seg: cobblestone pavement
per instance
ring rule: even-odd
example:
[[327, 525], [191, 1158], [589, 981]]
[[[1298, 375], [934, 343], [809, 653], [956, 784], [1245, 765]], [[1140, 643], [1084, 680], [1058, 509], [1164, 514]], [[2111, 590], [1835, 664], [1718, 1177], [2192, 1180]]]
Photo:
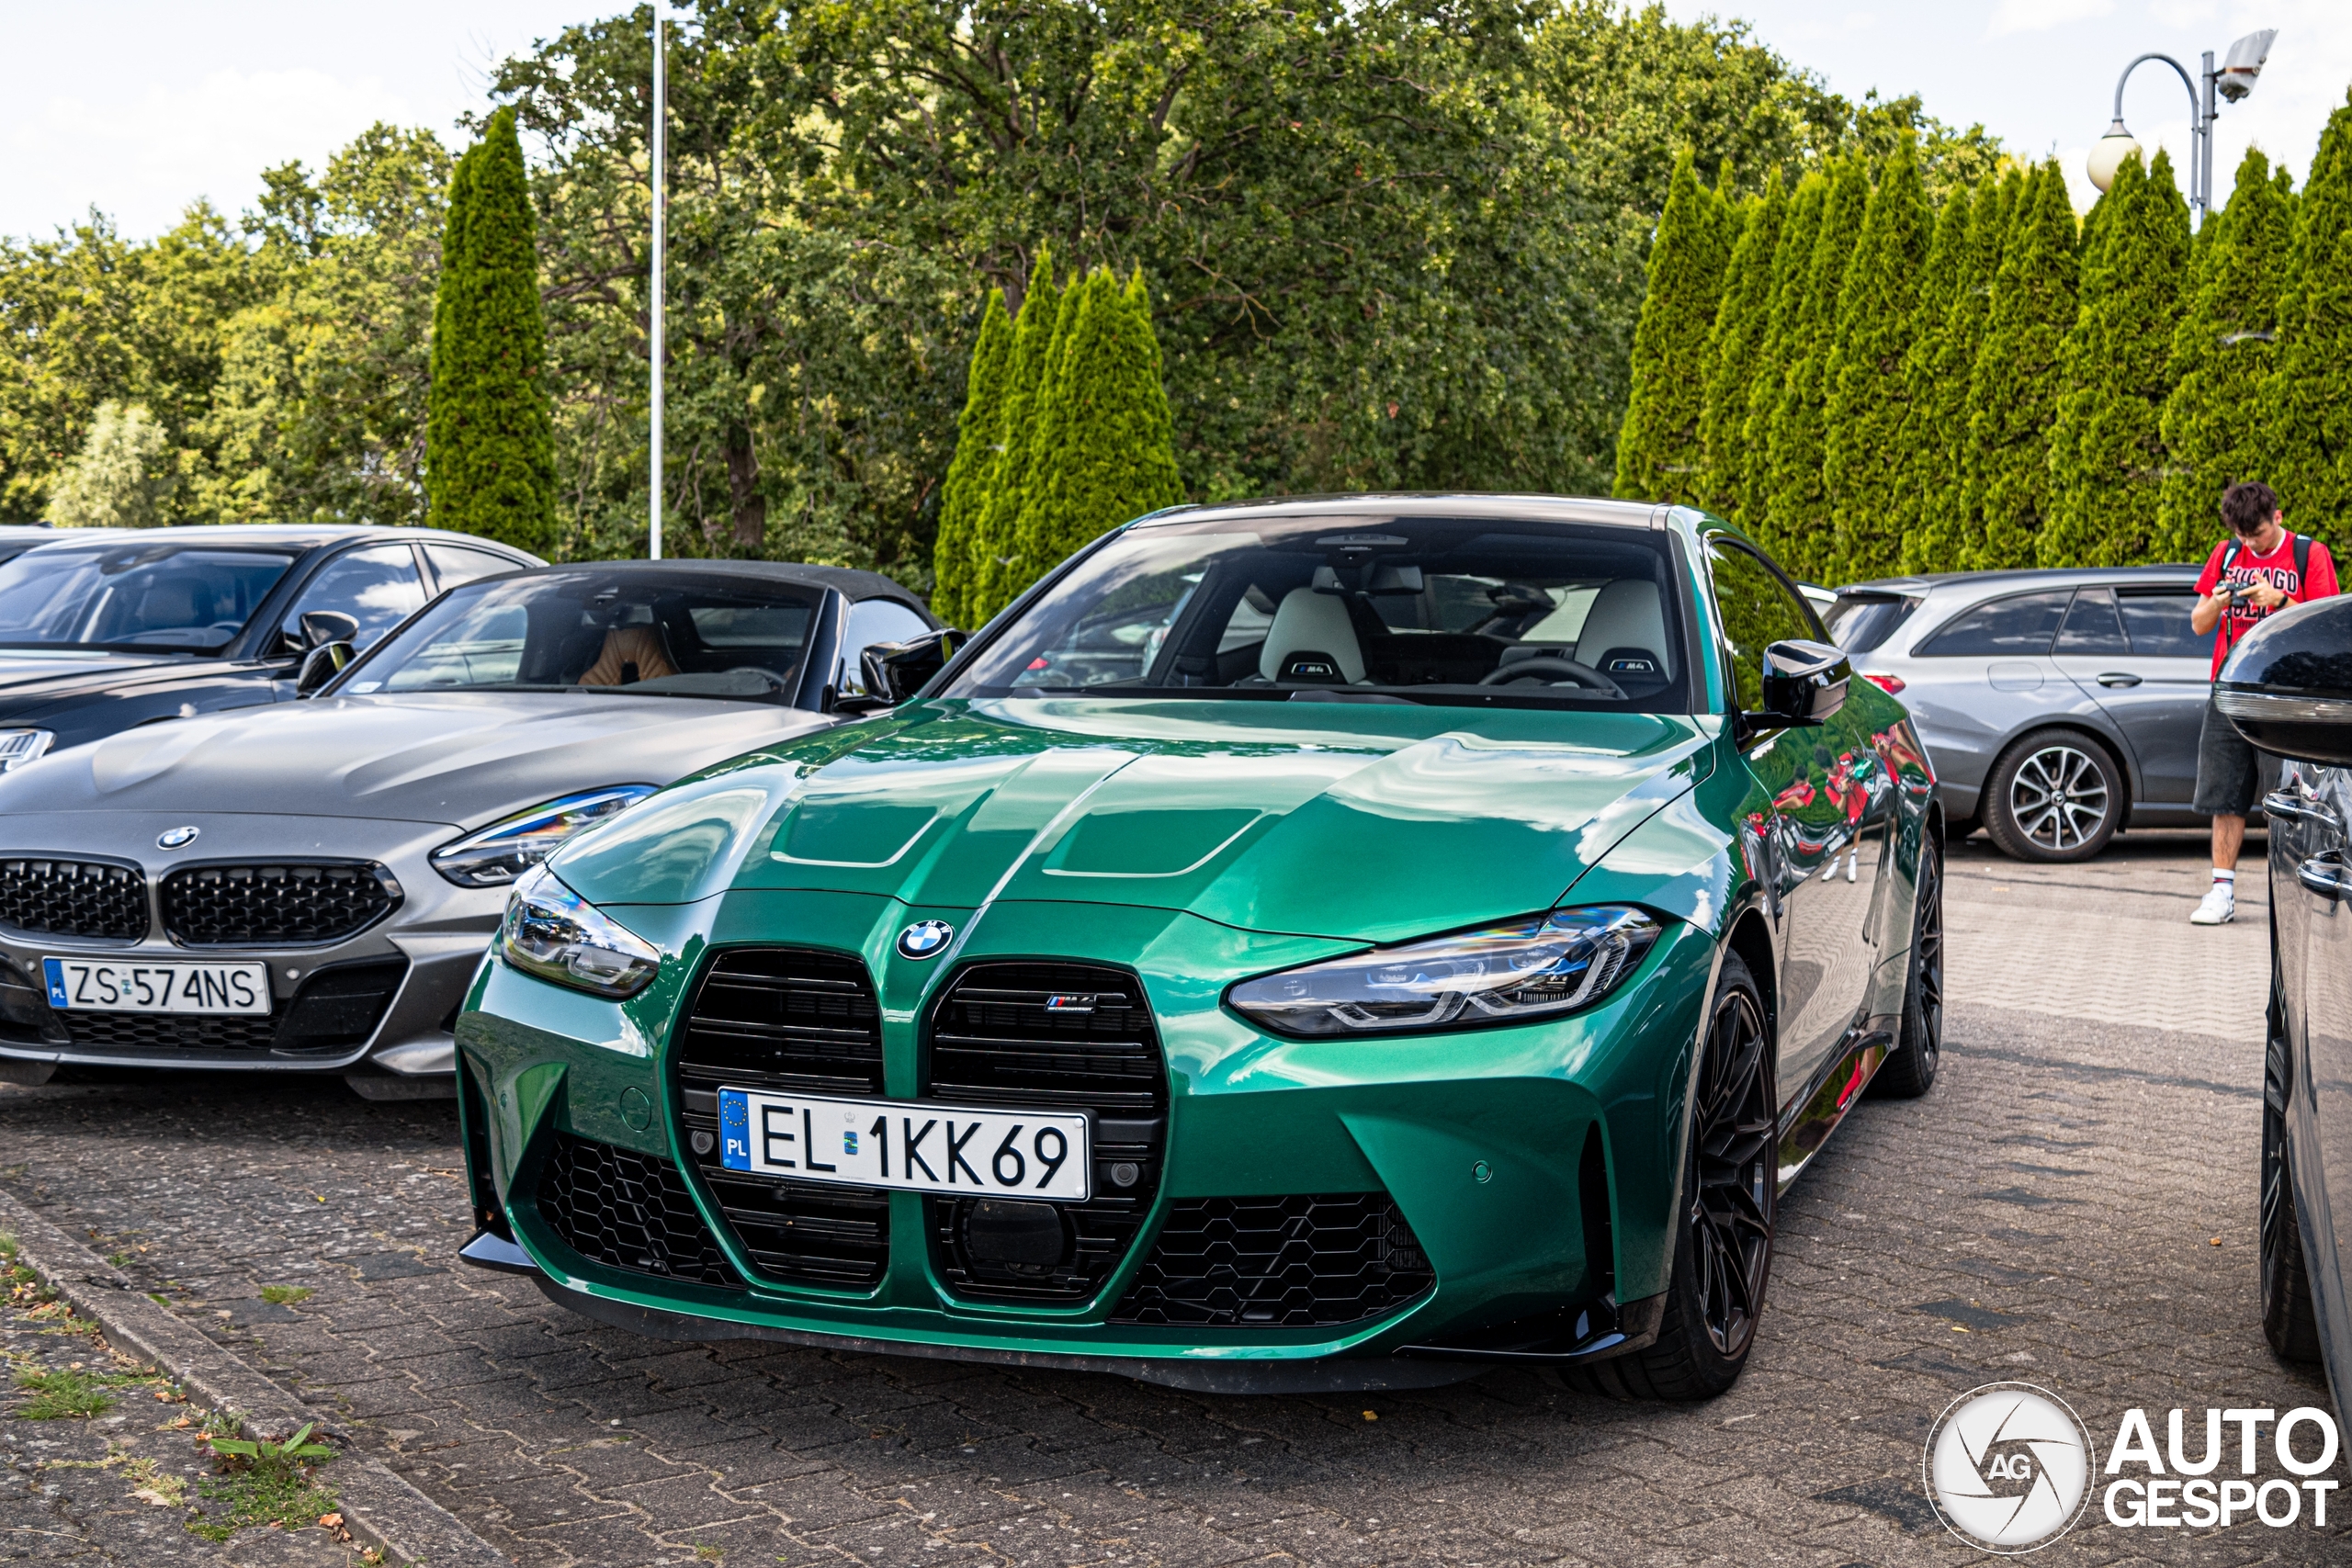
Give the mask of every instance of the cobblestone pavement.
[[[467, 1231], [452, 1115], [442, 1106], [366, 1105], [338, 1087], [99, 1083], [0, 1092], [0, 1181], [105, 1252], [190, 1319], [314, 1404], [523, 1563], [1320, 1563], [1905, 1564], [1979, 1561], [1936, 1525], [1920, 1491], [1920, 1441], [1939, 1409], [1975, 1384], [2019, 1377], [2053, 1388], [2081, 1412], [2103, 1454], [2126, 1407], [2186, 1408], [2193, 1434], [2206, 1407], [2327, 1405], [2324, 1381], [2268, 1356], [2256, 1321], [2255, 1179], [2265, 908], [2256, 868], [2236, 927], [2186, 926], [2205, 878], [2193, 840], [2133, 835], [2094, 866], [2040, 870], [2001, 861], [1979, 841], [1954, 850], [1950, 894], [1954, 1001], [1943, 1080], [1924, 1101], [1866, 1101], [1786, 1201], [1771, 1303], [1747, 1376], [1728, 1396], [1692, 1409], [1614, 1404], [1517, 1371], [1437, 1392], [1362, 1397], [1206, 1398], [1090, 1374], [1028, 1372], [759, 1346], [659, 1344], [585, 1323], [546, 1303], [527, 1282], [452, 1264]], [[2348, 1500], [2326, 1529], [2120, 1529], [2092, 1513], [2039, 1562], [2344, 1562]], [[138, 1558], [30, 1491], [0, 1511], [37, 1555]], [[94, 1472], [71, 1491], [95, 1508], [131, 1509]], [[266, 1300], [268, 1285], [308, 1287], [298, 1304]]]

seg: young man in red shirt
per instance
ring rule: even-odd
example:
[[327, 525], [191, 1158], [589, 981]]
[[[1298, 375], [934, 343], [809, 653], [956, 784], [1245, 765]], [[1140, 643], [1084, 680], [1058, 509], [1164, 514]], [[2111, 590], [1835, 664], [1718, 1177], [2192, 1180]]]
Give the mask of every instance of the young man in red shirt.
[[[2222, 499], [2222, 513], [2233, 536], [2216, 547], [2196, 585], [2199, 598], [2191, 614], [2191, 627], [2199, 635], [2216, 633], [2211, 670], [2216, 678], [2228, 653], [2252, 626], [2281, 605], [2337, 594], [2336, 570], [2325, 546], [2286, 530], [2276, 495], [2266, 483], [2248, 481], [2232, 485]], [[2191, 918], [2192, 923], [2212, 926], [2229, 921], [2234, 915], [2234, 875], [2247, 814], [2259, 795], [2265, 772], [2254, 749], [2224, 720], [2210, 699], [2201, 726], [2195, 810], [2211, 817], [2213, 882]]]

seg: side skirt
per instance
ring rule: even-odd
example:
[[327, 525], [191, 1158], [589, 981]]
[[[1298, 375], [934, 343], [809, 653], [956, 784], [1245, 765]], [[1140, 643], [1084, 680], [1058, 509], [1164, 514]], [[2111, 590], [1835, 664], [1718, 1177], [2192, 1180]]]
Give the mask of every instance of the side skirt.
[[1795, 1105], [1783, 1111], [1778, 1155], [1778, 1186], [1784, 1193], [1854, 1105], [1892, 1050], [1901, 1021], [1894, 1015], [1878, 1015], [1849, 1030], [1843, 1046]]

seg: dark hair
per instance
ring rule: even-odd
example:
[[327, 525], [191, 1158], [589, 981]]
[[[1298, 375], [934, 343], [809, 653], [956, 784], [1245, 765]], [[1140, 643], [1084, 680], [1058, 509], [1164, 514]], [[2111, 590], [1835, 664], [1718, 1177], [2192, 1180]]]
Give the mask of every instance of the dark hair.
[[2221, 515], [2233, 531], [2242, 536], [2255, 536], [2279, 509], [2277, 496], [2270, 487], [2257, 479], [2232, 484], [2226, 491], [2221, 502]]

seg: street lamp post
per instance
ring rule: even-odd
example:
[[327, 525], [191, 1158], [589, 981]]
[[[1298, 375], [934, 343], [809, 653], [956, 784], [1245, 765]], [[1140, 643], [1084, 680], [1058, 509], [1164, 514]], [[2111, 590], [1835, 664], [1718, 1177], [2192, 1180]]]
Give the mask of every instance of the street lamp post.
[[2200, 223], [2212, 206], [2212, 125], [2218, 109], [2216, 96], [2234, 104], [2251, 93], [2278, 32], [2273, 28], [2245, 35], [2233, 42], [2219, 71], [2211, 51], [2201, 54], [2201, 91], [2187, 68], [2170, 56], [2160, 52], [2144, 53], [2127, 64], [2117, 84], [2111, 126], [2088, 152], [2086, 173], [2101, 193], [2109, 189], [2124, 159], [2143, 149], [2122, 120], [2122, 96], [2133, 69], [2154, 60], [2172, 67], [2188, 91], [2192, 142], [2188, 164], [2188, 198], [2194, 219]]

